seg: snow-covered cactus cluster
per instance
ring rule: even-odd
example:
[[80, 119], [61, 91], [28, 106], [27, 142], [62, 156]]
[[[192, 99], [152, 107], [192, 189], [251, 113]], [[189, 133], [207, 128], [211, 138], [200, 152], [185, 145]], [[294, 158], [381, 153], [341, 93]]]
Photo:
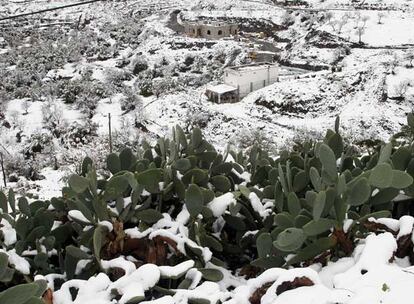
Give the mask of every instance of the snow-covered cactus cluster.
[[[305, 142], [273, 159], [263, 150], [255, 146], [247, 153], [229, 150], [220, 153], [204, 139], [199, 128], [187, 134], [178, 126], [173, 129], [171, 138], [160, 138], [154, 146], [144, 143], [139, 156], [130, 149], [108, 155], [106, 165], [110, 178], [100, 178], [91, 159], [85, 158], [77, 174], [71, 176], [60, 197], [45, 201], [29, 201], [23, 197], [17, 198], [11, 189], [7, 194], [0, 192], [0, 291], [0, 300], [16, 293], [25, 295], [12, 303], [94, 303], [85, 289], [94, 290], [99, 303], [133, 303], [165, 297], [167, 304], [184, 298], [195, 303], [214, 303], [232, 298], [234, 294], [222, 291], [234, 273], [247, 278], [256, 277], [266, 270], [276, 267], [303, 266], [351, 255], [359, 241], [376, 229], [385, 230], [374, 220], [391, 216], [395, 199], [404, 195], [412, 198], [414, 169], [413, 145], [397, 140], [375, 147], [363, 156], [342, 141], [338, 118], [334, 130], [328, 130], [323, 142]], [[311, 281], [299, 278], [291, 284], [307, 285]], [[399, 258], [414, 256], [408, 250], [399, 252]], [[404, 240], [404, 248], [412, 248], [412, 238]], [[35, 283], [14, 288], [16, 284], [31, 282], [35, 278]], [[414, 119], [409, 114], [409, 126]]]

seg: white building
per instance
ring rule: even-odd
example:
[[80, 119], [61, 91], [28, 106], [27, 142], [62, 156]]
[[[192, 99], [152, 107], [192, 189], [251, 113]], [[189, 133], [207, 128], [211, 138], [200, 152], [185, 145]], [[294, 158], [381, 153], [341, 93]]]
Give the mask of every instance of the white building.
[[258, 63], [233, 67], [231, 67], [224, 69], [224, 84], [220, 84], [215, 86], [211, 86], [207, 88], [206, 93], [207, 97], [212, 101], [218, 103], [232, 103], [237, 102], [242, 98], [254, 91], [272, 84], [278, 81], [279, 73], [279, 65], [276, 63]]
[[207, 87], [206, 94], [208, 98], [208, 99], [216, 103], [234, 103], [239, 101], [238, 91], [235, 87], [224, 84], [219, 84], [219, 85]]
[[228, 85], [238, 89], [239, 98], [242, 98], [254, 91], [262, 88], [272, 84], [278, 81], [278, 73], [279, 67], [277, 63], [256, 63], [254, 64], [237, 66], [233, 67], [226, 68], [224, 71], [224, 83]]

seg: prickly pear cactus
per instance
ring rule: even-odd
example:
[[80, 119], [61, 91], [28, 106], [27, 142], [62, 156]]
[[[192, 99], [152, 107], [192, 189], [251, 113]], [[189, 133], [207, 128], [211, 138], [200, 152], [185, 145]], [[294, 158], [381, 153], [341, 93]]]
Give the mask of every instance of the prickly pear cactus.
[[[178, 126], [173, 129], [171, 138], [161, 138], [153, 145], [144, 142], [140, 154], [128, 149], [108, 155], [105, 167], [107, 174], [98, 174], [96, 166], [90, 158], [85, 158], [78, 173], [69, 177], [67, 186], [62, 189], [62, 196], [45, 201], [31, 201], [10, 191], [6, 194], [0, 191], [0, 246], [0, 291], [0, 300], [14, 298], [16, 303], [38, 303], [45, 290], [34, 283], [12, 287], [35, 275], [60, 274], [65, 280], [89, 278], [102, 272], [109, 281], [117, 282], [128, 272], [140, 270], [139, 265], [151, 264], [158, 275], [142, 294], [134, 294], [130, 301], [141, 301], [146, 294], [172, 294], [181, 289], [195, 289], [203, 280], [212, 283], [222, 281], [225, 268], [258, 273], [271, 267], [284, 267], [345, 256], [353, 252], [356, 238], [368, 233], [367, 222], [370, 218], [390, 216], [395, 198], [402, 194], [412, 197], [414, 169], [413, 146], [395, 141], [372, 148], [366, 152], [344, 141], [340, 133], [339, 118], [333, 130], [328, 130], [323, 141], [298, 143], [292, 151], [283, 151], [276, 158], [256, 145], [248, 151], [235, 151], [229, 148], [221, 154], [206, 140], [198, 128], [187, 134]], [[122, 290], [112, 289], [108, 291], [110, 299], [123, 298]], [[409, 115], [409, 127], [414, 119]], [[207, 299], [192, 299], [201, 302]], [[16, 231], [14, 235], [6, 231]]]

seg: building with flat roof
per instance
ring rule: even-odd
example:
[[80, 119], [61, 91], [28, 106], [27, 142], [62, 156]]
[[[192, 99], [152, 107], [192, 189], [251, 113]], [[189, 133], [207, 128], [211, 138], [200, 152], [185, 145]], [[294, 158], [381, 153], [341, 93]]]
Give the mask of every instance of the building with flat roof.
[[238, 93], [238, 89], [232, 86], [231, 86], [224, 84], [219, 84], [219, 85], [207, 87], [206, 94], [208, 98], [208, 99], [216, 103], [234, 103], [239, 101]]
[[254, 91], [262, 88], [272, 84], [278, 81], [279, 65], [276, 63], [272, 63], [267, 62], [263, 63], [258, 63], [246, 65], [237, 66], [233, 67], [229, 67], [224, 70], [224, 84], [237, 88], [239, 93], [239, 98], [242, 98]]
[[276, 63], [267, 63], [259, 63], [229, 67], [224, 70], [224, 83], [215, 86], [211, 86], [206, 89], [206, 94], [209, 99], [210, 100], [217, 103], [232, 103], [240, 101], [240, 99], [246, 96], [253, 91], [263, 88], [276, 82], [279, 80], [279, 65]]
[[184, 25], [186, 35], [196, 38], [216, 39], [220, 39], [226, 37], [234, 36], [238, 34], [238, 30], [239, 28], [238, 24], [221, 21], [193, 21], [189, 22], [185, 22]]

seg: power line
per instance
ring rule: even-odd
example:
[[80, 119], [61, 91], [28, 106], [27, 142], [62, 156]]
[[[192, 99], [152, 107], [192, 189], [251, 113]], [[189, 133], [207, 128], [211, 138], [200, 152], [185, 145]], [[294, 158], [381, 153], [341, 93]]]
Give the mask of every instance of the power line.
[[0, 22], [2, 21], [14, 19], [27, 16], [38, 14], [51, 11], [58, 10], [66, 8], [84, 5], [93, 3], [97, 2], [106, 1], [104, 0], [91, 0], [87, 1], [69, 4], [57, 7], [50, 8], [32, 12], [24, 13], [16, 15], [8, 16], [0, 18]]

